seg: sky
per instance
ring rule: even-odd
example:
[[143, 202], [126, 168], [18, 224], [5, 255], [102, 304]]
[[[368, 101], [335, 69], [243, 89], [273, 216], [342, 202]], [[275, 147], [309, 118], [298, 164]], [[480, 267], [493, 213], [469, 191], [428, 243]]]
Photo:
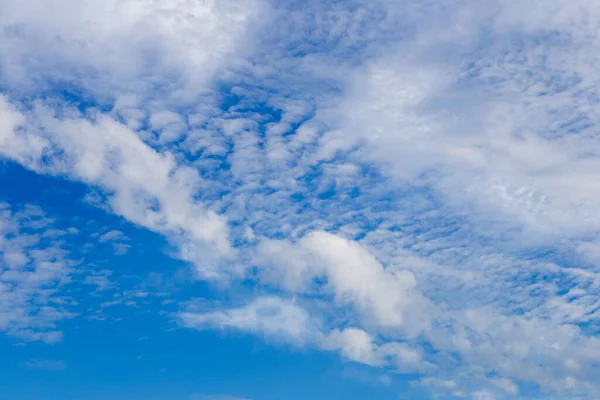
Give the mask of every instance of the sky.
[[427, 400], [600, 399], [600, 107], [600, 3], [590, 0], [304, 0], [2, 0], [0, 7], [0, 398], [4, 400], [274, 400], [336, 399]]

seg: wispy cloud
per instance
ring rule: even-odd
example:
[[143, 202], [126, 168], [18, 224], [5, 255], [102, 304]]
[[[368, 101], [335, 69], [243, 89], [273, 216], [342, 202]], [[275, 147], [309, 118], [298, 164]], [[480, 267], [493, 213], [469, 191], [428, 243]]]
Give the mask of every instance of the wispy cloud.
[[[600, 362], [598, 261], [600, 252], [598, 121], [597, 24], [600, 8], [589, 0], [518, 3], [514, 1], [316, 1], [298, 6], [297, 2], [128, 2], [121, 3], [60, 1], [46, 13], [45, 1], [34, 1], [27, 10], [18, 2], [9, 0], [1, 17], [0, 73], [5, 84], [0, 95], [0, 155], [37, 173], [63, 177], [85, 184], [97, 193], [94, 204], [166, 238], [175, 247], [174, 256], [191, 264], [195, 278], [218, 281], [221, 289], [242, 279], [248, 289], [241, 297], [197, 310], [182, 304], [176, 320], [188, 328], [244, 331], [272, 341], [338, 352], [343, 359], [394, 372], [416, 374], [414, 381], [439, 395], [479, 398], [513, 398], [532, 385], [551, 398], [596, 398], [600, 390], [594, 371]], [[0, 330], [50, 342], [58, 340], [57, 322], [69, 313], [46, 303], [51, 292], [70, 276], [71, 263], [58, 243], [71, 233], [52, 228], [52, 219], [36, 208], [14, 211], [4, 206], [0, 297]], [[123, 253], [129, 244], [119, 230], [103, 230], [96, 239]], [[83, 281], [102, 290], [115, 289], [109, 273], [94, 272]], [[101, 308], [132, 302], [139, 289], [104, 302]], [[67, 78], [80, 100], [56, 92]]]
[[121, 255], [126, 255], [130, 248], [130, 245], [126, 243], [129, 239], [123, 232], [116, 230], [111, 230], [107, 232], [100, 235], [98, 239], [100, 243], [111, 243], [116, 254]]

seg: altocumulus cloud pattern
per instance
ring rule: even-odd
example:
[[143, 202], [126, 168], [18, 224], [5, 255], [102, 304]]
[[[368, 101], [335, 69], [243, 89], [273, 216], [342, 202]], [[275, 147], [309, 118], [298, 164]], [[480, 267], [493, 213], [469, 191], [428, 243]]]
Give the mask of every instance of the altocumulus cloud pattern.
[[7, 400], [60, 400], [505, 399], [600, 399], [600, 36], [600, 3], [592, 0], [396, 0], [3, 0], [0, 4], [0, 398]]

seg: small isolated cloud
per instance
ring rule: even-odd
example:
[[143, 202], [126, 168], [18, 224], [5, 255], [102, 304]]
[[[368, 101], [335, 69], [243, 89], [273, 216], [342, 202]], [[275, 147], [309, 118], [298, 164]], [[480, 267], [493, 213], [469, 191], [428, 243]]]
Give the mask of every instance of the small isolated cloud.
[[240, 331], [261, 335], [269, 339], [297, 344], [302, 344], [311, 339], [315, 331], [314, 322], [306, 311], [291, 301], [286, 300], [276, 297], [261, 297], [244, 306], [218, 311], [202, 313], [190, 312], [182, 312], [178, 316], [182, 324], [187, 327], [202, 330], [210, 328], [214, 329]]
[[124, 233], [118, 230], [112, 230], [101, 235], [98, 240], [101, 243], [109, 243], [113, 245], [114, 250], [117, 255], [123, 255], [127, 254], [131, 246], [127, 242], [129, 239]]
[[61, 360], [55, 360], [40, 358], [27, 361], [24, 365], [31, 369], [40, 370], [50, 372], [61, 372], [66, 370], [67, 366], [65, 362]]
[[113, 241], [122, 240], [126, 238], [123, 232], [116, 230], [112, 230], [110, 231], [105, 233], [100, 236], [99, 241], [102, 243], [109, 241]]
[[106, 270], [100, 271], [95, 271], [89, 275], [86, 276], [83, 281], [84, 284], [96, 286], [98, 291], [102, 291], [110, 289], [115, 287], [115, 282], [111, 281], [110, 276], [113, 272]]

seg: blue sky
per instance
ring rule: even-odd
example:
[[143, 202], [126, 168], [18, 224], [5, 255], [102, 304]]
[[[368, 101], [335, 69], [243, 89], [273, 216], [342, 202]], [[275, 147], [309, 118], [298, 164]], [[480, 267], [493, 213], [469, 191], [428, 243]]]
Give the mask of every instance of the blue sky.
[[590, 0], [527, 2], [504, 0], [413, 1], [117, 0], [4, 0], [0, 14], [0, 398], [10, 400], [50, 399], [239, 400], [302, 399], [599, 399], [600, 303], [599, 127], [597, 66], [599, 6]]

